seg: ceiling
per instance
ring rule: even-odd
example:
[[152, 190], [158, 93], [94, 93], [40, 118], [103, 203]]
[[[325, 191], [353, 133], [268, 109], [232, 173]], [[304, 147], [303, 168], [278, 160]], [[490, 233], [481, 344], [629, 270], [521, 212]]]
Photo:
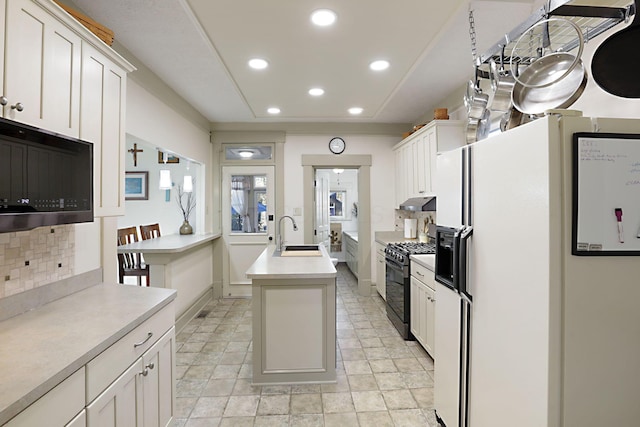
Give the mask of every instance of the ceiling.
[[[281, 0], [268, 2], [263, 0], [75, 0], [65, 1], [114, 31], [116, 40], [212, 123], [316, 122], [393, 123], [414, 124], [428, 116], [438, 104], [461, 88], [473, 75], [468, 0], [349, 0]], [[472, 4], [479, 55], [540, 6], [541, 0], [501, 1], [476, 0]], [[327, 7], [337, 12], [337, 20], [332, 27], [316, 27], [310, 21], [311, 11]], [[269, 67], [264, 70], [252, 70], [246, 63], [253, 56], [268, 59]], [[387, 70], [379, 72], [370, 71], [368, 64], [375, 59], [387, 59], [391, 65]], [[313, 85], [325, 88], [325, 95], [313, 98], [307, 92]], [[350, 115], [346, 109], [356, 106], [364, 109], [359, 116]], [[280, 107], [280, 115], [269, 115], [267, 107]]]

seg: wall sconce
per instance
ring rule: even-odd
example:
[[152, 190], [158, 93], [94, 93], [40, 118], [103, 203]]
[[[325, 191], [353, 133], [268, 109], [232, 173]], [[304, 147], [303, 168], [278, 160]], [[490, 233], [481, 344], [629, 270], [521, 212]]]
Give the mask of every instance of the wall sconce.
[[[166, 169], [162, 169], [161, 171], [160, 169], [159, 189], [162, 190], [166, 190], [171, 189], [172, 185], [170, 170]], [[166, 168], [166, 164], [168, 155], [166, 151], [164, 152], [163, 153], [163, 161]]]

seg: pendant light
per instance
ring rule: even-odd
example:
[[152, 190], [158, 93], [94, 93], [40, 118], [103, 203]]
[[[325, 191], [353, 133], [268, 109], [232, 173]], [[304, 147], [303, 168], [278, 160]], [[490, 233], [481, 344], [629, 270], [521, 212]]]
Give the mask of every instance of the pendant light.
[[[193, 192], [193, 180], [191, 175], [185, 175], [183, 181], [183, 188], [184, 192], [189, 193]], [[190, 165], [190, 161], [187, 161], [187, 173], [188, 173]]]
[[[166, 169], [161, 169], [160, 171], [159, 188], [161, 190], [166, 190], [171, 189], [172, 185], [170, 170]], [[168, 156], [167, 152], [163, 152], [163, 162], [166, 168], [166, 164]]]

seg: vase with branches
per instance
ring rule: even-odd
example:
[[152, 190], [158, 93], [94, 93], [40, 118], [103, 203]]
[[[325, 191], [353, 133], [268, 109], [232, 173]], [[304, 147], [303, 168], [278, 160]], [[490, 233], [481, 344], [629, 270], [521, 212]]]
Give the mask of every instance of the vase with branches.
[[193, 232], [192, 226], [190, 225], [189, 220], [191, 213], [195, 207], [196, 201], [193, 192], [185, 192], [182, 186], [178, 185], [177, 187], [176, 200], [181, 210], [183, 217], [184, 221], [180, 229], [180, 234], [192, 234]]

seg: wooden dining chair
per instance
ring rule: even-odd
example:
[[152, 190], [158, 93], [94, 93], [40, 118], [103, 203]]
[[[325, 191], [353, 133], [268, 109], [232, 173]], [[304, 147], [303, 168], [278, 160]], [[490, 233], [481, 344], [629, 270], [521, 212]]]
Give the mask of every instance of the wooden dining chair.
[[[149, 266], [144, 263], [140, 253], [118, 253], [119, 271], [119, 282], [124, 284], [124, 276], [132, 276], [137, 277], [137, 282], [140, 287], [142, 284], [142, 277], [146, 278], [145, 286], [149, 286]], [[119, 246], [139, 241], [138, 240], [137, 227], [128, 227], [126, 228], [118, 229], [117, 241]]]
[[140, 230], [140, 234], [143, 240], [146, 240], [154, 238], [159, 237], [161, 236], [159, 224], [155, 223], [156, 224], [145, 225], [141, 225], [139, 226]]

